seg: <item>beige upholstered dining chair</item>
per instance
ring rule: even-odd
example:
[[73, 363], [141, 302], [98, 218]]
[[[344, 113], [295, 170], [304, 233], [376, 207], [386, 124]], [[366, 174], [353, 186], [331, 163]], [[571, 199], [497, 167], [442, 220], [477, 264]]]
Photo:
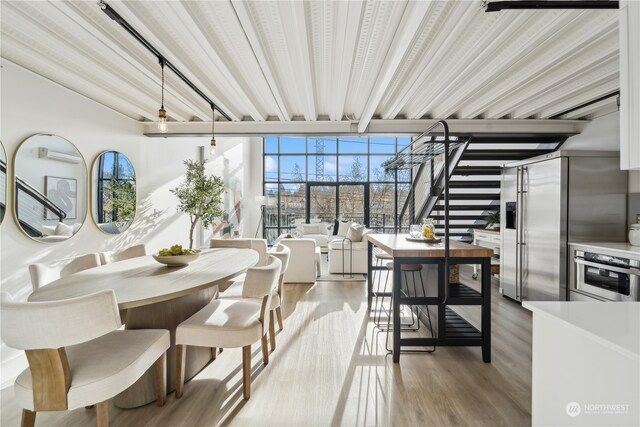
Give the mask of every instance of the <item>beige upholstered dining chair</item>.
[[[269, 310], [270, 321], [269, 326], [270, 345], [272, 351], [276, 349], [275, 326], [275, 320], [276, 314], [280, 332], [283, 330], [283, 321], [281, 309], [282, 293], [283, 277], [288, 266], [291, 250], [286, 246], [278, 244], [267, 253], [277, 258], [281, 261], [281, 269], [278, 281], [278, 285], [271, 295], [271, 302]], [[235, 282], [218, 296], [222, 299], [235, 299], [242, 298], [243, 293], [244, 281], [240, 280]]]
[[34, 291], [56, 280], [87, 269], [100, 266], [100, 258], [97, 252], [76, 257], [64, 259], [48, 263], [35, 263], [28, 266], [32, 284], [32, 287]]
[[236, 248], [248, 248], [257, 251], [259, 255], [259, 260], [257, 266], [263, 266], [268, 263], [267, 244], [266, 239], [251, 239], [211, 239], [210, 244], [210, 248], [227, 248], [231, 247]]
[[1, 293], [0, 314], [2, 339], [8, 346], [25, 351], [30, 366], [17, 377], [14, 388], [16, 398], [23, 408], [22, 427], [34, 427], [37, 412], [68, 410], [90, 406], [96, 404], [98, 427], [108, 426], [108, 400], [125, 390], [141, 377], [155, 363], [157, 402], [159, 406], [164, 404], [166, 396], [166, 351], [171, 343], [168, 330], [118, 330], [120, 322], [115, 294], [111, 289], [96, 293], [65, 300], [46, 302], [14, 302], [8, 293]]
[[100, 259], [102, 265], [125, 260], [132, 258], [141, 257], [147, 255], [146, 246], [143, 244], [139, 244], [124, 249], [112, 251], [102, 252], [99, 253]]
[[266, 335], [269, 327], [269, 317], [267, 313], [271, 303], [271, 296], [276, 287], [282, 264], [278, 258], [270, 256], [267, 266], [251, 268], [247, 271], [241, 299], [215, 299], [176, 328], [176, 336], [177, 353], [176, 360], [176, 398], [180, 398], [183, 392], [186, 352], [187, 346], [213, 347], [213, 355], [216, 348], [232, 348], [243, 347], [243, 395], [245, 399], [250, 399], [251, 355], [251, 345], [255, 342], [261, 340], [263, 359], [265, 366], [269, 360]]

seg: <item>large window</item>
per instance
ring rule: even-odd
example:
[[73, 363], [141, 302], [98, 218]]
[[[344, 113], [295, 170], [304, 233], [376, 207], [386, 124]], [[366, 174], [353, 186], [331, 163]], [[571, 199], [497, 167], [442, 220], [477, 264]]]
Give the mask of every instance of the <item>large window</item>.
[[[271, 243], [279, 234], [292, 232], [297, 223], [308, 221], [326, 221], [337, 216], [362, 221], [364, 216], [357, 213], [365, 210], [364, 202], [368, 199], [368, 212], [369, 226], [379, 232], [390, 232], [395, 230], [397, 217], [406, 199], [412, 176], [409, 171], [386, 173], [381, 165], [410, 142], [410, 137], [309, 137], [267, 136], [264, 140], [264, 194], [269, 196], [269, 204], [265, 208], [264, 235]], [[368, 188], [368, 198], [361, 194], [363, 188]], [[356, 184], [363, 183], [367, 186], [346, 186], [345, 183]]]

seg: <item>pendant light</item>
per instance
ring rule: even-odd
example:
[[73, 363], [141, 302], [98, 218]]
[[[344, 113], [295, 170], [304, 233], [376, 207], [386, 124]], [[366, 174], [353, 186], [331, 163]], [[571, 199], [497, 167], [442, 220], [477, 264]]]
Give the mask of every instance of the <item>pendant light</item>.
[[167, 118], [166, 110], [164, 108], [164, 65], [165, 65], [163, 56], [160, 58], [161, 74], [161, 105], [158, 116], [159, 117], [158, 126], [158, 131], [161, 133], [165, 133], [168, 131]]
[[212, 113], [212, 135], [210, 143], [210, 151], [211, 155], [215, 155], [216, 154], [216, 150], [215, 129], [215, 110], [213, 105], [211, 105]]

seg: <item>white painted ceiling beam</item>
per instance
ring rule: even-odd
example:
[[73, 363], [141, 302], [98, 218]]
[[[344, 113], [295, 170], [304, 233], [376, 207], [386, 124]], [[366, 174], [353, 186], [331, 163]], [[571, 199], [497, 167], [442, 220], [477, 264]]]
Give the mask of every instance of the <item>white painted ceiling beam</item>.
[[434, 2], [428, 17], [433, 19], [431, 27], [427, 29], [431, 35], [432, 39], [428, 41], [429, 45], [424, 54], [417, 58], [418, 63], [414, 65], [402, 83], [401, 87], [394, 93], [389, 92], [385, 97], [390, 99], [382, 101], [384, 108], [381, 113], [382, 119], [393, 119], [399, 114], [410, 98], [414, 97], [420, 86], [433, 77], [433, 69], [439, 65], [443, 57], [450, 51], [450, 47], [455, 41], [460, 38], [464, 29], [469, 27], [476, 15], [469, 3], [461, 2]]
[[305, 2], [292, 2], [290, 3], [278, 3], [278, 7], [284, 22], [286, 23], [284, 29], [287, 36], [287, 41], [291, 58], [292, 68], [297, 71], [294, 75], [297, 92], [300, 105], [304, 107], [304, 116], [307, 121], [315, 121], [317, 116], [313, 83], [313, 72], [312, 61], [309, 51], [309, 46], [305, 12]]
[[[80, 54], [69, 46], [64, 44], [51, 34], [45, 33], [43, 29], [32, 27], [30, 23], [21, 16], [13, 13], [10, 9], [4, 9], [3, 18], [10, 19], [12, 27], [6, 21], [2, 28], [3, 40], [3, 50], [7, 49], [9, 41], [20, 42], [22, 49], [26, 49], [41, 57], [44, 62], [48, 61], [56, 63], [58, 67], [64, 67], [66, 72], [81, 78], [95, 86], [103, 89], [105, 93], [109, 93], [122, 100], [122, 104], [128, 105], [130, 110], [141, 111], [145, 118], [157, 117], [157, 110], [154, 114], [144, 101], [148, 94], [140, 91], [125, 80], [117, 77], [105, 69], [98, 63]], [[33, 39], [22, 37], [18, 39], [20, 32], [16, 28], [30, 28], [30, 34], [36, 37], [49, 38], [49, 44], [55, 54], [43, 55], [46, 50], [39, 48], [33, 48]], [[118, 84], [116, 91], [109, 85], [115, 80]], [[187, 117], [180, 117], [182, 121]], [[10, 59], [9, 55], [5, 56]]]
[[570, 120], [587, 116], [602, 114], [617, 111], [618, 109], [617, 100], [617, 96], [612, 96], [602, 100], [594, 103], [587, 106], [583, 107], [563, 115], [558, 118], [565, 120]]
[[[486, 90], [481, 95], [461, 108], [458, 115], [462, 118], [472, 118], [478, 116], [492, 106], [496, 109], [498, 104], [511, 94], [515, 90], [522, 88], [522, 85], [531, 84], [544, 74], [557, 67], [566, 66], [576, 69], [574, 61], [578, 61], [582, 58], [587, 58], [592, 54], [591, 50], [595, 44], [604, 40], [614, 39], [617, 47], [617, 17], [612, 17], [600, 26], [594, 26], [592, 31], [585, 28], [577, 37], [571, 39], [563, 38], [547, 48], [544, 44], [544, 49], [539, 49], [539, 57], [533, 58], [531, 62], [522, 65], [518, 68], [513, 70]], [[587, 22], [591, 24], [592, 20]]]
[[248, 42], [252, 49], [263, 75], [266, 80], [277, 106], [276, 114], [282, 122], [291, 120], [291, 115], [288, 110], [268, 60], [257, 33], [246, 8], [248, 3], [245, 1], [232, 0], [231, 4], [234, 9], [238, 19], [239, 23], [243, 30]]
[[[145, 108], [158, 104], [161, 90], [160, 83], [160, 69], [154, 58], [152, 68], [142, 63], [140, 58], [122, 48], [120, 44], [110, 37], [114, 34], [111, 30], [105, 33], [103, 29], [88, 21], [88, 17], [80, 13], [76, 8], [79, 4], [59, 1], [49, 3], [53, 7], [49, 12], [50, 16], [65, 27], [69, 31], [77, 30], [77, 36], [82, 38], [83, 42], [89, 44], [94, 50], [103, 52], [98, 58], [102, 64], [113, 63], [109, 68], [112, 73], [115, 71], [129, 82], [145, 92], [152, 100], [149, 105], [144, 104]], [[199, 108], [187, 101], [179, 92], [175, 92], [174, 87], [185, 91], [184, 83], [180, 82], [176, 87], [165, 83], [166, 98], [170, 100], [171, 107], [167, 112], [170, 117], [177, 120], [190, 120], [194, 113]], [[171, 77], [166, 75], [168, 81], [171, 81]], [[136, 98], [137, 103], [143, 100]], [[153, 118], [157, 119], [157, 111]], [[110, 28], [112, 23], [109, 19]]]
[[166, 9], [167, 16], [171, 16], [179, 22], [184, 30], [180, 33], [188, 46], [192, 49], [192, 53], [198, 58], [198, 68], [207, 73], [200, 73], [203, 81], [216, 80], [216, 86], [229, 94], [226, 98], [232, 98], [242, 111], [248, 112], [254, 121], [262, 121], [266, 119], [265, 114], [258, 110], [248, 94], [238, 83], [225, 63], [216, 52], [211, 43], [207, 40], [198, 23], [186, 8], [185, 4], [181, 2], [157, 2], [154, 6], [162, 11]]
[[385, 60], [379, 73], [372, 91], [360, 115], [360, 120], [358, 126], [358, 132], [364, 132], [374, 114], [392, 79], [401, 63], [404, 56], [411, 45], [414, 37], [416, 28], [419, 28], [429, 7], [429, 2], [409, 2], [406, 7], [399, 26], [398, 31], [394, 37], [386, 56]]
[[2, 39], [2, 54], [3, 60], [7, 60], [27, 69], [39, 69], [39, 75], [83, 96], [135, 120], [156, 120], [158, 111], [153, 112], [144, 110], [140, 105], [134, 105], [124, 100], [106, 89], [97, 86], [93, 80], [82, 74], [76, 74], [75, 70], [65, 64], [62, 64], [43, 58], [40, 51], [36, 50], [20, 41], [11, 39], [4, 33]]
[[334, 39], [335, 46], [333, 50], [336, 54], [336, 58], [332, 62], [333, 68], [332, 75], [334, 80], [330, 85], [330, 92], [331, 94], [329, 116], [331, 120], [338, 121], [342, 120], [344, 113], [349, 81], [353, 64], [353, 58], [360, 26], [363, 3], [362, 1], [343, 1], [330, 3], [337, 9], [335, 13], [337, 18], [336, 31]]
[[543, 119], [549, 118], [568, 110], [577, 105], [584, 104], [614, 92], [619, 89], [619, 82], [617, 73], [603, 77], [600, 84], [592, 83], [589, 86], [586, 90], [578, 90], [573, 93], [572, 96], [564, 98], [563, 100], [554, 103], [547, 108], [541, 111], [537, 116]]
[[563, 26], [574, 17], [576, 12], [558, 11], [537, 14], [534, 19], [526, 19], [526, 15], [522, 14], [514, 18], [508, 26], [503, 31], [491, 38], [485, 43], [478, 43], [479, 53], [472, 56], [472, 61], [462, 69], [452, 73], [446, 85], [419, 110], [423, 114], [428, 114], [437, 117], [448, 117], [439, 115], [446, 113], [451, 114], [451, 105], [467, 99], [476, 86], [470, 84], [470, 80], [477, 82], [480, 87], [494, 79], [503, 69], [507, 68], [518, 61], [546, 38], [549, 31], [554, 32]]
[[[446, 88], [444, 91], [455, 95], [442, 99], [440, 103], [431, 109], [435, 117], [450, 117], [463, 105], [475, 98], [482, 89], [490, 87], [496, 83], [506, 71], [527, 60], [536, 49], [547, 40], [551, 38], [568, 25], [575, 23], [581, 12], [567, 11], [554, 19], [550, 19], [538, 27], [530, 28], [531, 38], [520, 41], [516, 39], [510, 52], [504, 51], [496, 51], [490, 61], [486, 61], [480, 67], [475, 69], [471, 66], [465, 69], [450, 88]], [[471, 77], [475, 78], [473, 84], [469, 81]]]
[[[573, 98], [576, 94], [585, 93], [587, 100], [594, 99], [607, 93], [594, 88], [598, 88], [603, 84], [609, 83], [618, 84], [618, 56], [614, 55], [610, 60], [592, 72], [577, 76], [554, 89], [550, 89], [543, 92], [536, 98], [515, 109], [512, 118], [528, 118], [535, 115], [541, 114], [543, 110], [547, 110], [556, 106], [563, 105], [565, 100], [569, 98]], [[568, 108], [559, 108], [557, 112], [563, 111]], [[610, 91], [615, 91], [615, 87]]]
[[[535, 105], [536, 101], [546, 94], [553, 96], [558, 96], [558, 91], [565, 89], [567, 84], [571, 84], [578, 79], [583, 82], [592, 78], [604, 66], [608, 66], [610, 71], [612, 66], [616, 71], [619, 65], [612, 62], [617, 60], [618, 51], [617, 44], [617, 37], [605, 41], [610, 43], [603, 43], [598, 50], [592, 50], [584, 57], [585, 63], [582, 67], [575, 67], [575, 60], [558, 67], [552, 68], [544, 72], [512, 91], [502, 102], [497, 103], [493, 109], [488, 111], [487, 117], [500, 118], [516, 110]], [[535, 112], [535, 106], [530, 111]]]
[[[533, 135], [538, 134], [573, 135], [581, 132], [588, 121], [580, 120], [454, 120], [447, 120], [451, 133], [456, 134], [478, 134], [495, 135], [504, 134]], [[299, 121], [279, 122], [275, 121], [257, 122], [220, 122], [216, 124], [216, 134], [241, 136], [246, 135], [262, 136], [272, 134], [309, 135], [358, 135], [357, 122], [346, 121]], [[367, 134], [390, 135], [406, 134], [411, 135], [420, 134], [436, 121], [432, 120], [382, 120], [374, 119], [369, 122]], [[172, 123], [167, 134], [157, 134], [157, 127], [153, 123], [145, 125], [144, 134], [148, 136], [198, 136], [207, 137], [210, 133], [210, 124], [199, 122], [189, 123]]]
[[[213, 102], [230, 116], [234, 120], [239, 120], [236, 109], [232, 110], [229, 105], [221, 100], [216, 94], [209, 92], [207, 86], [196, 76], [191, 72], [190, 67], [187, 67], [183, 61], [176, 57], [173, 51], [157, 36], [152, 29], [148, 28], [146, 24], [138, 18], [136, 10], [134, 10], [136, 3], [119, 2], [117, 11], [142, 35], [168, 60], [174, 65], [190, 80], [214, 101]], [[155, 2], [151, 4], [145, 5], [148, 11], [152, 11], [155, 6]], [[124, 31], [114, 22], [114, 31]], [[203, 99], [202, 103], [207, 103]], [[164, 34], [160, 30], [159, 33]]]

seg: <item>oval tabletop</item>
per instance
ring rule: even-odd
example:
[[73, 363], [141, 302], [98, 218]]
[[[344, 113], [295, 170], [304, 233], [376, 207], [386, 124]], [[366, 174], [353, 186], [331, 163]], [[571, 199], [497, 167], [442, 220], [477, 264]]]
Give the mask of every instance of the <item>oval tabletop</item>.
[[57, 280], [35, 291], [28, 297], [28, 301], [50, 301], [71, 298], [108, 289], [114, 289], [120, 310], [143, 306], [177, 298], [208, 287], [223, 283], [236, 276], [243, 273], [258, 262], [259, 256], [256, 251], [248, 249], [224, 248], [204, 250], [198, 258], [187, 266], [171, 267], [159, 263], [151, 256], [138, 257], [85, 270]]

